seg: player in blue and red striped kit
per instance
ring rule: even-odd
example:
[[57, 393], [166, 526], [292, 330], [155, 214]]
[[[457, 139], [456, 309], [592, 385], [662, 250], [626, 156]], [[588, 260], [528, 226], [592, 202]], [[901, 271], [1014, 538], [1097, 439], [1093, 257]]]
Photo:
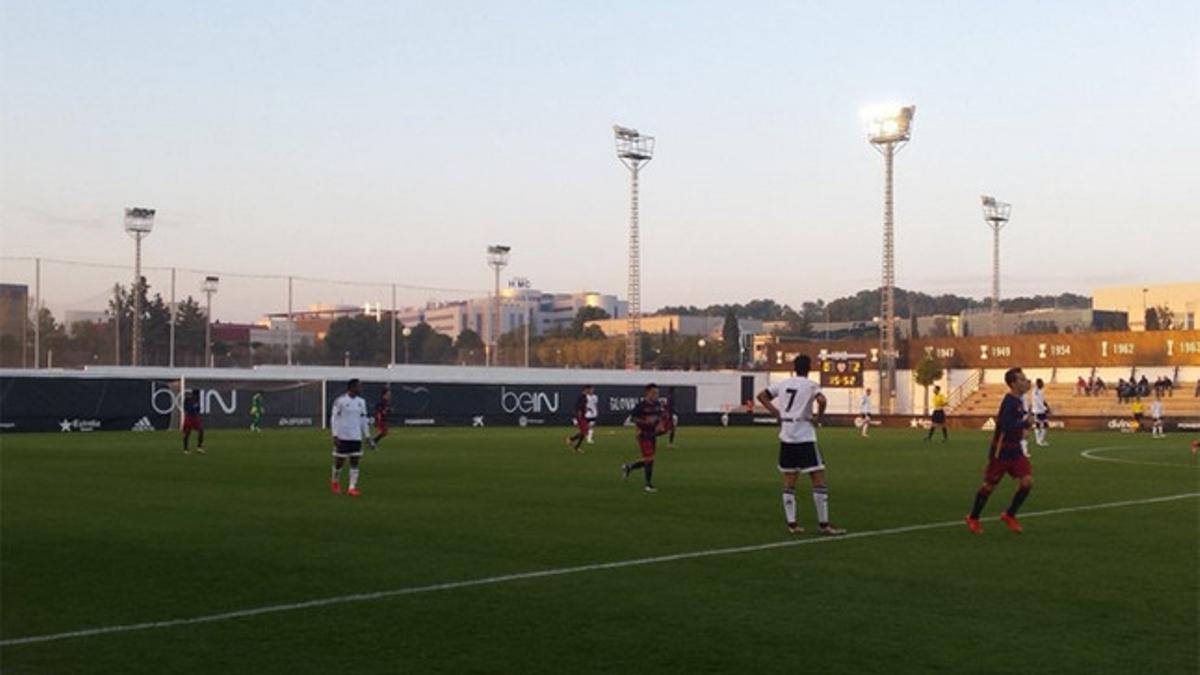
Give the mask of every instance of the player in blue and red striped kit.
[[658, 399], [658, 389], [653, 383], [645, 386], [645, 394], [631, 413], [631, 418], [637, 429], [637, 440], [642, 459], [636, 462], [621, 464], [621, 472], [623, 477], [627, 479], [631, 472], [639, 468], [644, 470], [644, 491], [652, 493], [657, 491], [652, 482], [657, 438], [664, 431], [661, 424], [662, 406]]
[[574, 411], [574, 419], [577, 429], [577, 433], [567, 438], [565, 443], [577, 453], [582, 453], [581, 445], [588, 436], [591, 429], [592, 421], [589, 417], [589, 397], [593, 395], [594, 388], [590, 385], [585, 385], [577, 398]]
[[983, 530], [979, 519], [982, 511], [995, 487], [1006, 473], [1019, 481], [1019, 486], [1008, 509], [999, 516], [1011, 532], [1022, 532], [1023, 528], [1016, 517], [1016, 513], [1027, 497], [1032, 487], [1032, 469], [1027, 450], [1025, 435], [1030, 425], [1023, 398], [1030, 388], [1030, 383], [1020, 368], [1012, 368], [1005, 372], [1005, 383], [1010, 387], [1001, 404], [991, 445], [983, 483], [976, 495], [973, 508], [965, 520], [971, 532], [982, 535]]

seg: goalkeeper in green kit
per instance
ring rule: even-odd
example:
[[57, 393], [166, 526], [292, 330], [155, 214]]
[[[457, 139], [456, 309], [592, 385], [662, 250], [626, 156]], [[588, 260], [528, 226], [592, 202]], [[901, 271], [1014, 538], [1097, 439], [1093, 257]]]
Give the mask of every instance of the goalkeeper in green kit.
[[256, 392], [252, 398], [250, 410], [250, 415], [251, 421], [250, 428], [252, 431], [261, 432], [261, 424], [264, 412], [262, 392]]

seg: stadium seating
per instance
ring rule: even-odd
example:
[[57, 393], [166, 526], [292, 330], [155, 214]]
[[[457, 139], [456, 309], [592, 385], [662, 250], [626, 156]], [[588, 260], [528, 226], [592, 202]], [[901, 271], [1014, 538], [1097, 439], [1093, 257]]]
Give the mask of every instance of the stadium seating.
[[[1098, 396], [1081, 396], [1076, 393], [1074, 383], [1050, 383], [1046, 385], [1046, 400], [1054, 416], [1124, 417], [1130, 415], [1130, 404], [1117, 402], [1116, 392], [1111, 389]], [[972, 415], [994, 415], [1007, 389], [1003, 384], [984, 384], [952, 410], [953, 414]], [[1181, 383], [1175, 390], [1173, 397], [1164, 397], [1164, 417], [1200, 417], [1200, 399], [1193, 395], [1196, 386], [1194, 382]], [[1150, 397], [1143, 399], [1148, 414]]]

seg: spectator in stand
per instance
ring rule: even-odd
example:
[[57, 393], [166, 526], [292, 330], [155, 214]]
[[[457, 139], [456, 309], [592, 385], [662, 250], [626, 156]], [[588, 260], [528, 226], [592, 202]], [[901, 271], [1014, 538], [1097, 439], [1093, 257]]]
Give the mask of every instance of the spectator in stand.
[[1095, 374], [1088, 378], [1088, 395], [1091, 396], [1095, 395], [1097, 390], [1097, 386]]
[[1099, 394], [1107, 391], [1107, 387], [1106, 384], [1101, 377], [1097, 376], [1095, 379], [1095, 395], [1099, 395]]
[[1138, 381], [1136, 390], [1139, 397], [1148, 397], [1150, 393], [1150, 385], [1147, 377], [1143, 374], [1140, 380]]
[[1087, 381], [1082, 377], [1084, 376], [1079, 376], [1077, 380], [1076, 387], [1076, 396], [1085, 396], [1089, 394], [1088, 389], [1088, 385]]
[[1169, 376], [1163, 376], [1163, 389], [1167, 396], [1173, 397], [1174, 382], [1172, 380]]
[[1118, 403], [1126, 403], [1130, 396], [1130, 385], [1122, 378], [1120, 378], [1116, 386], [1116, 392]]

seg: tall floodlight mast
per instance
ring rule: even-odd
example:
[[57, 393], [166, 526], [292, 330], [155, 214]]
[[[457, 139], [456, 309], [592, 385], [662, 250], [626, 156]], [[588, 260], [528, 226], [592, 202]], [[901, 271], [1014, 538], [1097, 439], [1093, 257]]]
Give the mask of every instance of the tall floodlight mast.
[[993, 196], [983, 195], [981, 199], [985, 221], [993, 231], [993, 276], [991, 306], [991, 332], [994, 336], [1000, 333], [1000, 247], [999, 234], [1001, 229], [1008, 223], [1011, 211], [1011, 204], [997, 201]]
[[866, 115], [869, 142], [885, 158], [884, 224], [881, 303], [882, 314], [880, 380], [881, 409], [890, 414], [895, 413], [895, 393], [897, 348], [895, 334], [895, 293], [893, 187], [893, 157], [909, 142], [915, 105], [901, 106], [890, 105], [872, 108]]
[[655, 137], [641, 134], [634, 129], [613, 125], [617, 156], [631, 173], [631, 201], [628, 270], [628, 324], [626, 338], [625, 363], [627, 371], [640, 369], [641, 359], [640, 320], [641, 316], [640, 293], [640, 246], [639, 223], [639, 174], [641, 167], [652, 159], [655, 145]]
[[497, 365], [498, 355], [498, 339], [501, 328], [501, 320], [500, 275], [501, 271], [508, 263], [511, 247], [503, 245], [488, 246], [487, 253], [489, 266], [493, 268], [495, 276], [494, 294], [492, 300], [492, 315], [489, 324], [489, 334], [487, 360], [489, 366]]
[[136, 366], [141, 365], [142, 357], [142, 317], [143, 311], [141, 299], [142, 295], [141, 246], [142, 239], [149, 235], [152, 229], [156, 210], [147, 208], [125, 208], [124, 230], [135, 240], [135, 275], [134, 282], [131, 292], [133, 296], [132, 337], [131, 346], [131, 365]]

